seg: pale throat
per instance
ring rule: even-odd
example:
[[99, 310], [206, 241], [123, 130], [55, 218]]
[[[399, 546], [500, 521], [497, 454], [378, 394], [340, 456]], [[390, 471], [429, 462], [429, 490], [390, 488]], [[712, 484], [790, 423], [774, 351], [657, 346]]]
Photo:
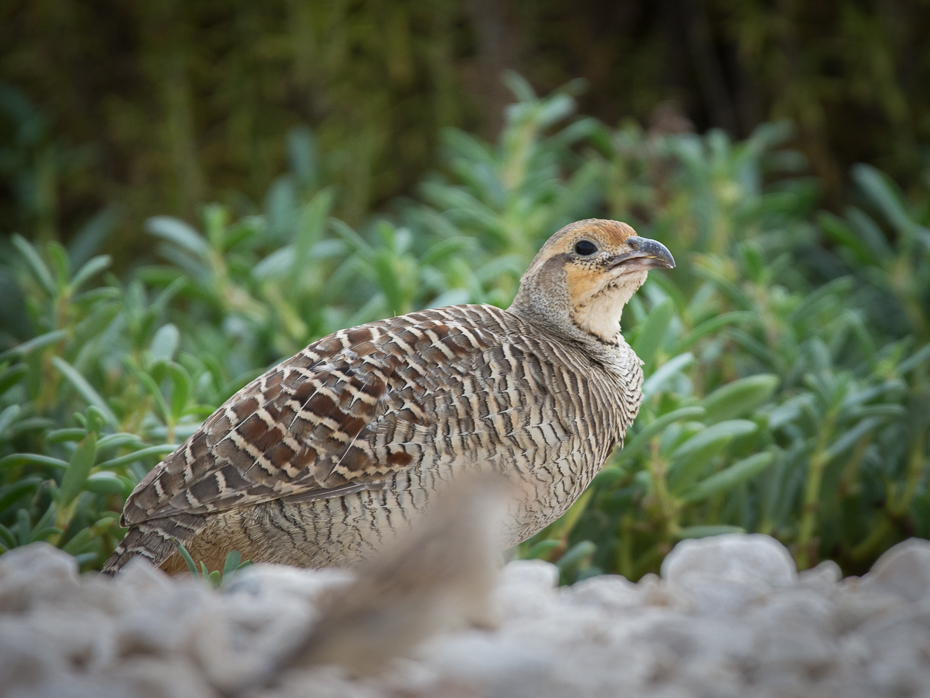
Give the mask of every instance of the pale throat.
[[618, 275], [606, 283], [604, 277], [589, 280], [580, 278], [568, 279], [573, 322], [583, 331], [593, 335], [604, 342], [616, 343], [620, 329], [620, 323], [624, 306], [645, 281], [647, 273], [643, 271]]

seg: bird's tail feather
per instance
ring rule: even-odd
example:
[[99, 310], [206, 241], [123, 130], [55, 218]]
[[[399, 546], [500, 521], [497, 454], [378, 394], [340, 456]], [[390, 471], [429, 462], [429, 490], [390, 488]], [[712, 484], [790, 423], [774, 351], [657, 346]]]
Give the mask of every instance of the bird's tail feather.
[[157, 567], [161, 567], [170, 558], [177, 553], [177, 543], [188, 545], [194, 537], [205, 525], [205, 517], [199, 515], [183, 514], [168, 518], [146, 521], [132, 527], [127, 533], [103, 567], [102, 573], [106, 575], [114, 575], [131, 559], [138, 556], [144, 557]]

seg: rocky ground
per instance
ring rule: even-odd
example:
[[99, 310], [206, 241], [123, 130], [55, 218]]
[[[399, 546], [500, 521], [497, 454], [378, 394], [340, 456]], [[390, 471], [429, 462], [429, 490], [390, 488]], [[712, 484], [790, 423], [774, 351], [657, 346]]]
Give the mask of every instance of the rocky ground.
[[[838, 567], [830, 561], [799, 575], [787, 551], [776, 540], [760, 535], [732, 535], [680, 543], [664, 562], [661, 577], [649, 576], [635, 584], [616, 576], [601, 576], [558, 589], [556, 568], [542, 561], [516, 561], [505, 566], [492, 593], [495, 627], [441, 632], [425, 639], [410, 658], [396, 658], [374, 676], [354, 677], [337, 665], [274, 664], [313, 626], [330, 596], [348, 588], [349, 573], [254, 565], [237, 574], [222, 591], [212, 591], [191, 579], [171, 579], [143, 563], [134, 563], [116, 580], [78, 574], [71, 557], [43, 543], [17, 549], [0, 556], [0, 693], [4, 696], [171, 696], [196, 698], [218, 696], [446, 696], [460, 698], [475, 696], [716, 696], [930, 696], [930, 542], [914, 539], [894, 547], [865, 577], [841, 579]], [[362, 666], [351, 641], [340, 644], [345, 666]], [[392, 611], [386, 607], [368, 618], [377, 624]], [[261, 675], [272, 680], [264, 686], [255, 685]]]

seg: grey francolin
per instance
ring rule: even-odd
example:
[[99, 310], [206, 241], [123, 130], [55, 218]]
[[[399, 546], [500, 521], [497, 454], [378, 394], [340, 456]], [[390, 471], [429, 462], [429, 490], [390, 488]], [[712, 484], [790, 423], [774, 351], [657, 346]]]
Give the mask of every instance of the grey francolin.
[[175, 539], [211, 569], [220, 569], [228, 551], [236, 550], [246, 559], [311, 567], [351, 565], [369, 556], [422, 513], [443, 483], [462, 474], [489, 468], [509, 478], [521, 494], [510, 508], [506, 537], [511, 545], [521, 542], [558, 518], [575, 501], [623, 438], [639, 409], [643, 376], [640, 361], [619, 332], [622, 310], [652, 268], [674, 268], [672, 254], [658, 242], [638, 237], [630, 226], [616, 221], [591, 219], [568, 225], [548, 239], [522, 278], [517, 296], [508, 310], [485, 305], [464, 305], [416, 312], [347, 329], [318, 340], [241, 389], [204, 422], [200, 429], [145, 477], [127, 500], [121, 522], [130, 529], [103, 569], [112, 574], [138, 554], [172, 573], [184, 567]]

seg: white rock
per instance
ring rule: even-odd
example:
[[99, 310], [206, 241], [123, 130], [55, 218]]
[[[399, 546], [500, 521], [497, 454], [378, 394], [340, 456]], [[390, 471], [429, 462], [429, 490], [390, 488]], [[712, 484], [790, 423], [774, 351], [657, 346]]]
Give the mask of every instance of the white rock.
[[165, 657], [180, 651], [189, 645], [189, 638], [199, 623], [209, 621], [208, 605], [210, 592], [203, 584], [192, 579], [182, 579], [174, 582], [165, 592], [144, 597], [141, 602], [117, 620], [115, 631], [115, 650], [119, 656], [140, 655], [160, 655]]
[[[507, 610], [494, 630], [464, 629], [428, 639], [415, 659], [396, 660], [386, 673], [361, 681], [333, 667], [282, 671], [277, 685], [245, 692], [249, 698], [284, 698], [310, 695], [355, 698], [416, 696], [548, 698], [610, 696], [637, 698], [751, 697], [896, 698], [901, 696], [930, 697], [930, 597], [926, 593], [928, 544], [915, 540], [889, 551], [866, 578], [839, 579], [839, 568], [828, 562], [798, 576], [785, 548], [765, 536], [729, 536], [681, 543], [663, 564], [663, 578], [648, 574], [636, 585], [619, 576], [593, 577], [570, 587], [557, 587], [558, 570], [541, 561], [516, 561], [504, 567], [494, 596]], [[133, 564], [113, 580], [77, 574], [72, 558], [42, 545], [19, 549], [0, 557], [0, 596], [7, 604], [0, 614], [0, 697], [24, 698], [58, 695], [107, 698], [162, 697], [193, 698], [234, 694], [273, 655], [314, 622], [329, 593], [353, 577], [348, 573], [260, 565], [243, 571], [218, 593], [184, 575], [173, 579], [143, 563]]]
[[886, 615], [864, 626], [861, 630], [861, 639], [864, 649], [862, 655], [865, 661], [861, 671], [877, 695], [927, 695], [930, 690], [930, 603], [914, 608], [902, 609], [898, 612]]
[[600, 575], [585, 579], [575, 584], [563, 593], [574, 603], [600, 606], [613, 610], [626, 610], [642, 606], [641, 588], [620, 575]]
[[39, 542], [12, 549], [0, 556], [0, 613], [25, 611], [34, 604], [54, 599], [66, 590], [76, 588], [78, 577], [78, 567], [74, 557], [44, 542]]
[[690, 606], [696, 612], [703, 615], [738, 614], [743, 612], [745, 608], [765, 595], [770, 590], [765, 584], [757, 580], [744, 580], [738, 581], [710, 577], [697, 573], [689, 573], [673, 586], [677, 586], [686, 591], [690, 600]]
[[730, 618], [711, 618], [682, 616], [678, 614], [668, 614], [664, 617], [657, 618], [650, 629], [634, 634], [635, 642], [646, 640], [654, 644], [667, 647], [675, 653], [678, 662], [686, 660], [706, 665], [715, 662], [742, 662], [752, 654], [753, 633], [748, 624], [741, 620]]
[[609, 635], [610, 618], [599, 608], [588, 606], [575, 605], [553, 601], [538, 612], [506, 618], [498, 630], [501, 635], [521, 646], [545, 651], [550, 649], [578, 644], [604, 643]]
[[838, 564], [831, 560], [826, 560], [819, 563], [816, 567], [799, 572], [799, 583], [812, 588], [825, 589], [830, 589], [842, 579], [842, 571]]
[[798, 633], [815, 631], [832, 635], [836, 633], [833, 625], [834, 615], [834, 603], [814, 590], [802, 588], [793, 588], [773, 591], [760, 599], [748, 611], [745, 621], [762, 633], [775, 628], [789, 629]]
[[[231, 645], [235, 648], [248, 648], [252, 655], [251, 662], [257, 663], [284, 650], [302, 637], [319, 614], [317, 607], [325, 602], [328, 595], [353, 580], [355, 575], [344, 570], [332, 569], [313, 570], [296, 568], [283, 565], [260, 564], [247, 567], [235, 574], [223, 589], [220, 597], [228, 627]], [[244, 671], [251, 671], [254, 666], [247, 666]]]
[[[354, 680], [346, 676], [340, 668], [332, 666], [321, 666], [306, 670], [292, 671], [283, 676], [278, 686], [273, 689], [247, 696], [257, 695], [266, 698], [386, 698], [387, 694], [378, 682]], [[424, 698], [431, 693], [423, 693]]]
[[65, 673], [67, 669], [64, 654], [57, 650], [56, 643], [34, 626], [30, 618], [21, 616], [11, 617], [0, 617], [0, 678], [0, 695], [17, 688], [27, 689], [38, 686], [50, 677]]
[[505, 585], [514, 584], [548, 590], [556, 588], [559, 581], [559, 570], [554, 564], [540, 560], [515, 560], [505, 565], [500, 574], [500, 582]]
[[126, 696], [169, 698], [215, 698], [216, 694], [205, 680], [198, 668], [184, 658], [157, 659], [153, 657], [134, 656], [129, 657], [103, 676], [107, 685], [122, 687]]
[[222, 598], [223, 614], [228, 624], [232, 645], [237, 648], [263, 648], [270, 653], [287, 646], [305, 631], [318, 615], [318, 611], [312, 604], [296, 603], [288, 597], [280, 598], [267, 595], [258, 597], [242, 594], [236, 594]]
[[894, 613], [908, 605], [899, 595], [867, 588], [857, 579], [843, 580], [832, 595], [834, 610], [833, 624], [839, 634], [847, 634], [855, 631], [865, 624], [872, 622]]
[[705, 538], [685, 540], [677, 544], [663, 562], [661, 568], [661, 577], [672, 583], [683, 583], [690, 575], [699, 574], [707, 578], [739, 582], [748, 581], [760, 581], [771, 587], [790, 585], [797, 581], [797, 572], [795, 564], [788, 550], [774, 538], [760, 534], [729, 534]]
[[699, 539], [681, 541], [662, 562], [662, 578], [667, 581], [672, 589], [679, 588], [685, 590], [692, 597], [695, 610], [704, 614], [737, 613], [771, 589], [797, 583], [796, 565], [785, 547], [773, 538], [758, 534], [747, 535], [732, 534]]
[[472, 631], [442, 638], [420, 649], [424, 659], [436, 670], [441, 681], [454, 684], [470, 686], [482, 695], [535, 698], [549, 676], [552, 659], [550, 653], [519, 646], [502, 637], [485, 632]]
[[15, 687], [3, 694], [4, 698], [43, 698], [57, 696], [64, 696], [71, 698], [149, 698], [152, 693], [138, 693], [130, 690], [125, 686], [120, 686], [112, 681], [108, 681], [95, 677], [90, 677], [68, 673], [43, 676], [40, 682], [30, 687]]
[[137, 556], [128, 562], [111, 581], [118, 588], [129, 590], [136, 596], [144, 594], [163, 592], [170, 588], [172, 583], [172, 578], [162, 570], [156, 567], [143, 557]]
[[909, 601], [915, 602], [925, 598], [930, 598], [930, 541], [913, 538], [896, 545], [883, 554], [862, 581], [866, 586], [897, 594]]
[[756, 602], [746, 615], [744, 622], [753, 629], [755, 637], [753, 655], [761, 666], [760, 675], [765, 677], [775, 673], [793, 672], [802, 675], [825, 674], [831, 671], [838, 658], [839, 647], [835, 637], [833, 604], [813, 590], [795, 588], [769, 594]]
[[636, 584], [643, 605], [649, 607], [678, 610], [684, 612], [690, 612], [695, 609], [694, 597], [684, 589], [670, 584], [653, 573], [648, 573]]
[[543, 614], [554, 604], [559, 576], [556, 566], [542, 560], [519, 560], [508, 563], [502, 570], [499, 576], [499, 584], [493, 595], [492, 603], [497, 616], [504, 618]]
[[81, 609], [66, 609], [50, 606], [36, 609], [29, 615], [29, 624], [34, 631], [43, 636], [49, 648], [64, 661], [66, 665], [86, 671], [94, 671], [110, 662], [113, 653], [109, 640], [112, 636], [115, 621], [112, 617], [92, 607]]
[[288, 596], [310, 602], [316, 601], [322, 594], [351, 582], [356, 576], [350, 572], [338, 569], [304, 569], [275, 564], [255, 564], [244, 568], [231, 577], [224, 588], [223, 593], [228, 594], [246, 593], [255, 596]]

